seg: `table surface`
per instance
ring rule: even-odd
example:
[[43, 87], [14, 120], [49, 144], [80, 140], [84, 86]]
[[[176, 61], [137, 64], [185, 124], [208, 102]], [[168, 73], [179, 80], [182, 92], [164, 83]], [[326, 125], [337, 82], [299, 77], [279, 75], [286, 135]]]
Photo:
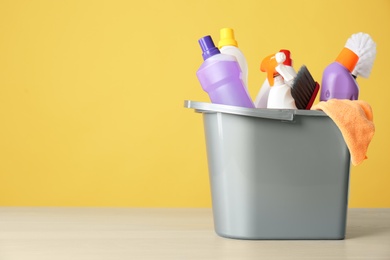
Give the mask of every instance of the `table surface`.
[[380, 259], [390, 260], [390, 209], [348, 209], [346, 240], [256, 240], [239, 240], [223, 238], [215, 234], [213, 227], [212, 210], [208, 209], [130, 208], [90, 208], [0, 207], [0, 260], [35, 259], [43, 260], [70, 259], [220, 259], [358, 259], [367, 259], [371, 260]]

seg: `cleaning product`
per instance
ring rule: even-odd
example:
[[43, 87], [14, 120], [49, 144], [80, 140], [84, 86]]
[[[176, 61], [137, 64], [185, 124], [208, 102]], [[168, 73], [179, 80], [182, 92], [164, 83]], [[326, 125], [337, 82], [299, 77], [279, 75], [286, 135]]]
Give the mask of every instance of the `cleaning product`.
[[[266, 78], [255, 100], [255, 107], [258, 108], [267, 108], [268, 99], [269, 95], [269, 92], [271, 88], [268, 78]], [[289, 50], [282, 49], [278, 52], [280, 52], [284, 53], [286, 57], [284, 63], [283, 61], [283, 65], [285, 65], [285, 68], [292, 77], [296, 77], [296, 73], [292, 65], [293, 62], [291, 58], [291, 54]], [[266, 62], [265, 62], [261, 64], [260, 70], [264, 72], [267, 70], [265, 66]], [[275, 55], [273, 54], [268, 57], [269, 58], [270, 58]]]
[[264, 81], [264, 82], [260, 89], [259, 93], [258, 93], [256, 98], [254, 104], [256, 108], [267, 108], [268, 98], [271, 87], [269, 83], [267, 77]]
[[219, 48], [221, 53], [231, 55], [235, 57], [239, 63], [242, 74], [242, 79], [244, 83], [246, 88], [248, 88], [248, 67], [246, 59], [244, 55], [240, 49], [238, 47], [237, 41], [235, 40], [234, 33], [233, 29], [229, 28], [224, 28], [220, 30], [220, 40], [218, 44], [218, 48]]
[[202, 54], [204, 61], [196, 73], [203, 90], [207, 92], [212, 102], [213, 103], [244, 107], [253, 108], [255, 107], [246, 89], [241, 76], [241, 70], [236, 58], [231, 55], [221, 54], [218, 48], [216, 48], [212, 39], [209, 35], [198, 40], [203, 53]]
[[[323, 73], [320, 101], [326, 101], [333, 98], [342, 99], [357, 100], [359, 95], [359, 88], [355, 79], [358, 74], [368, 77], [369, 76], [376, 53], [376, 46], [369, 35], [363, 33], [353, 34], [347, 43], [340, 53], [335, 62], [331, 63], [328, 67], [326, 67]], [[360, 58], [362, 61], [358, 62]], [[354, 72], [357, 75], [353, 75]]]
[[286, 109], [296, 109], [295, 101], [291, 95], [291, 87], [285, 82], [291, 83], [294, 77], [295, 76], [290, 74], [283, 63], [286, 59], [286, 55], [282, 52], [279, 52], [272, 56], [272, 54], [264, 59], [261, 66], [263, 70], [267, 71], [267, 78], [271, 88], [269, 92], [267, 104], [267, 108]]

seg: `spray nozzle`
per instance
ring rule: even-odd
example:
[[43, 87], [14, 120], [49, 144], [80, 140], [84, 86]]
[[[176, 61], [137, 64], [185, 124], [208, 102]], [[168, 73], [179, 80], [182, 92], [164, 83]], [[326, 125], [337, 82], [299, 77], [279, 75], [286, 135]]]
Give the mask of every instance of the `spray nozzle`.
[[282, 76], [286, 84], [291, 86], [296, 75], [296, 73], [293, 73], [294, 71], [286, 67], [291, 67], [292, 63], [290, 56], [290, 51], [286, 50], [279, 50], [281, 51], [275, 54], [272, 54], [263, 59], [260, 68], [261, 72], [267, 72], [267, 78], [270, 86], [274, 86], [274, 77], [278, 75]]
[[284, 64], [284, 63], [286, 60], [286, 56], [284, 52], [279, 52], [275, 54], [275, 57], [276, 61], [278, 64], [275, 68], [276, 71], [282, 76], [284, 80], [287, 85], [291, 86], [295, 77], [291, 74]]

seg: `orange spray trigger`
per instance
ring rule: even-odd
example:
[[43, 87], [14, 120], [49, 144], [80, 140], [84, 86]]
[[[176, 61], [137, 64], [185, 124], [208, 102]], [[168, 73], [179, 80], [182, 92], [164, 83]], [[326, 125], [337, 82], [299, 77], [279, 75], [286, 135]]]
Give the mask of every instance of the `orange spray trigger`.
[[263, 72], [267, 72], [267, 78], [270, 86], [273, 86], [274, 84], [274, 76], [278, 74], [275, 69], [275, 68], [278, 64], [275, 58], [275, 54], [268, 55], [270, 56], [265, 57], [261, 63], [260, 70]]

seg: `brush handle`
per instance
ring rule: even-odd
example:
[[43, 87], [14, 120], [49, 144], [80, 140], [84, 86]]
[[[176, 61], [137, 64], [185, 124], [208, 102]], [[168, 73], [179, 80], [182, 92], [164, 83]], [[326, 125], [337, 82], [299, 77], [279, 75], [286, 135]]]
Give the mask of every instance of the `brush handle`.
[[311, 97], [305, 109], [308, 110], [310, 110], [312, 106], [319, 91], [320, 87], [320, 86], [316, 81], [316, 85], [313, 92]]

